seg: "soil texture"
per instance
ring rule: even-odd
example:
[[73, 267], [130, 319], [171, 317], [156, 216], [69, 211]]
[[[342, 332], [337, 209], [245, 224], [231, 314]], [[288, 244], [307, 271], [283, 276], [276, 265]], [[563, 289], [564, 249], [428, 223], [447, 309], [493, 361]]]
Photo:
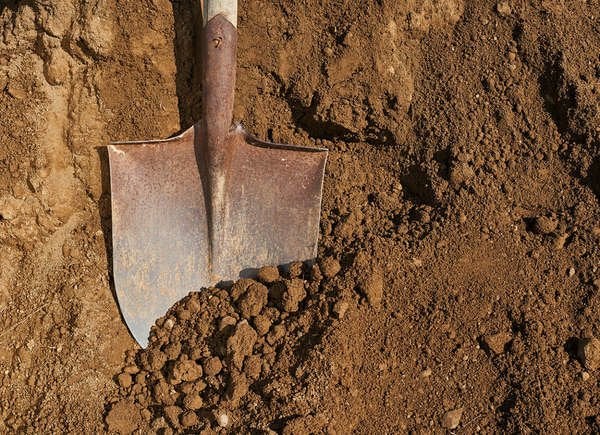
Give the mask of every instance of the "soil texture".
[[297, 264], [287, 272], [265, 267], [256, 281], [242, 279], [229, 287], [194, 291], [157, 320], [148, 349], [138, 350], [120, 316], [111, 282], [111, 210], [105, 145], [111, 141], [167, 138], [193, 125], [201, 112], [200, 7], [194, 0], [7, 0], [0, 5], [0, 433], [102, 432], [301, 433], [510, 432], [599, 433], [600, 425], [600, 1], [430, 0], [351, 2], [344, 0], [241, 0], [235, 120], [263, 140], [329, 148], [322, 212], [319, 257], [314, 266]]

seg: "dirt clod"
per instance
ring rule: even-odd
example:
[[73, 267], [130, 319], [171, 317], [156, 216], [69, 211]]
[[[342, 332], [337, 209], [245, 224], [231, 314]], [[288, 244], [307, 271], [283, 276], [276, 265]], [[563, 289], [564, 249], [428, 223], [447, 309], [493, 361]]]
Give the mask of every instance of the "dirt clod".
[[266, 266], [259, 269], [257, 277], [258, 280], [265, 284], [270, 284], [274, 282], [279, 279], [280, 275], [277, 267], [271, 266]]
[[384, 287], [383, 272], [378, 268], [374, 267], [368, 275], [360, 279], [359, 284], [359, 289], [366, 297], [370, 305], [376, 308], [380, 308], [383, 297]]
[[246, 289], [245, 293], [238, 298], [237, 303], [240, 313], [244, 318], [248, 319], [258, 315], [267, 303], [268, 295], [268, 288], [258, 282], [254, 282]]
[[320, 263], [320, 270], [325, 278], [332, 278], [340, 272], [341, 266], [338, 260], [332, 257], [325, 257]]
[[227, 340], [227, 354], [235, 366], [240, 370], [242, 369], [243, 361], [245, 357], [252, 354], [253, 348], [257, 338], [257, 332], [245, 321], [241, 321], [236, 327], [234, 332]]
[[[232, 288], [198, 288], [155, 323], [147, 350], [138, 348], [123, 321], [115, 295], [126, 291], [112, 275], [121, 248], [111, 243], [119, 212], [110, 205], [119, 184], [111, 187], [105, 145], [112, 141], [157, 139], [175, 136], [201, 120], [202, 104], [200, 1], [151, 0], [147, 2], [63, 0], [53, 2], [6, 0], [0, 8], [0, 433], [101, 433], [136, 419], [133, 408], [126, 419], [116, 419], [121, 400], [134, 404], [142, 416], [135, 424], [139, 433], [223, 432], [216, 417], [226, 414], [228, 433], [440, 433], [445, 412], [468, 403], [459, 428], [468, 433], [600, 433], [599, 389], [593, 356], [578, 356], [576, 338], [599, 333], [600, 148], [598, 1], [426, 0], [361, 2], [239, 1], [237, 77], [233, 119], [263, 141], [329, 149], [320, 213], [317, 263], [262, 271], [256, 281], [268, 289], [266, 303], [249, 300], [249, 280]], [[174, 364], [189, 360], [200, 366], [217, 356], [222, 370], [171, 384]], [[255, 344], [237, 360], [228, 353], [227, 342], [244, 319], [256, 332]], [[245, 375], [248, 388], [235, 407], [227, 393], [233, 372]], [[498, 356], [483, 338], [507, 330], [513, 338]], [[288, 280], [304, 280], [305, 297], [285, 300]], [[376, 265], [384, 282], [369, 294], [366, 283]], [[344, 268], [329, 279], [325, 258], [337, 259]], [[184, 429], [182, 417], [192, 411], [200, 423]], [[278, 160], [292, 172], [301, 167], [292, 159]], [[167, 237], [178, 228], [166, 226], [153, 234]], [[181, 210], [163, 208], [160, 215], [177, 216]], [[155, 292], [151, 290], [140, 310], [148, 309]], [[153, 191], [174, 193], [170, 184]], [[350, 305], [343, 318], [340, 300]], [[245, 271], [267, 265], [244, 264]], [[287, 227], [291, 239], [299, 232]], [[433, 374], [419, 375], [429, 366]]]
[[504, 353], [507, 345], [509, 344], [512, 339], [512, 335], [507, 332], [502, 332], [498, 333], [484, 336], [483, 339], [484, 343], [489, 350], [495, 355], [499, 355]]
[[535, 231], [540, 234], [549, 234], [553, 232], [557, 229], [558, 225], [558, 221], [556, 217], [552, 216], [540, 216], [535, 219]]
[[106, 422], [109, 432], [123, 434], [130, 434], [136, 430], [141, 420], [140, 412], [133, 402], [129, 400], [121, 400], [112, 406], [106, 417]]

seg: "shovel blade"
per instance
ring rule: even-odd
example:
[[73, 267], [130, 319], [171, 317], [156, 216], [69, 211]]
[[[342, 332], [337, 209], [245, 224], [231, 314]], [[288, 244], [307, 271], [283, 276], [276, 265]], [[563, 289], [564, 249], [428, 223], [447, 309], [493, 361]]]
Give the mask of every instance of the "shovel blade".
[[211, 182], [201, 168], [202, 135], [196, 125], [179, 136], [168, 140], [117, 144], [108, 146], [110, 163], [113, 243], [113, 276], [119, 305], [130, 332], [141, 346], [146, 347], [150, 326], [174, 303], [192, 291], [242, 277], [253, 277], [261, 266], [287, 264], [294, 261], [306, 261], [316, 257], [323, 179], [327, 150], [265, 143], [250, 137], [238, 128], [227, 137], [231, 157], [227, 167], [223, 201], [216, 220], [211, 218], [208, 198]]

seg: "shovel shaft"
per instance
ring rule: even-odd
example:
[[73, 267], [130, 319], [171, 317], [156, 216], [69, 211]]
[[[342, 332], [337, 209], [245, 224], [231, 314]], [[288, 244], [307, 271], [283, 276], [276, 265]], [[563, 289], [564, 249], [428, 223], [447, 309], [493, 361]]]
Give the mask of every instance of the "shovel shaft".
[[[210, 163], [223, 164], [224, 151], [219, 148], [231, 125], [234, 100], [236, 65], [237, 35], [237, 29], [228, 16], [223, 13], [218, 13], [209, 19], [204, 28], [203, 47], [203, 115], [202, 119], [204, 124], [209, 156], [213, 156], [215, 161]], [[235, 1], [222, 1], [217, 3], [231, 7], [226, 10], [230, 12], [237, 7]], [[223, 8], [211, 9], [212, 1], [206, 1], [204, 14], [208, 10], [211, 14]]]
[[227, 174], [234, 150], [231, 146], [231, 141], [225, 140], [231, 128], [234, 101], [237, 41], [237, 0], [206, 0], [203, 4], [203, 13], [205, 21], [203, 36], [203, 109], [199, 161], [203, 181], [209, 238], [209, 267], [211, 265], [223, 233], [222, 226], [225, 205]]
[[237, 0], [202, 0], [202, 8], [204, 23], [205, 26], [212, 18], [220, 14], [227, 18], [234, 26], [237, 26]]

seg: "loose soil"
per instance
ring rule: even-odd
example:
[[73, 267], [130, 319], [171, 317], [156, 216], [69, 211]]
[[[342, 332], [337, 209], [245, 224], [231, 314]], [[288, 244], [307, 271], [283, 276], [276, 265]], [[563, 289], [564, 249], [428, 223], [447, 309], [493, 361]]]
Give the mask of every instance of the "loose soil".
[[200, 112], [199, 2], [190, 0], [68, 0], [51, 2], [7, 0], [0, 5], [0, 432], [85, 432], [178, 431], [284, 433], [520, 432], [593, 433], [600, 431], [600, 249], [600, 2], [423, 0], [360, 2], [333, 1], [240, 1], [238, 79], [235, 118], [260, 138], [277, 142], [324, 146], [331, 151], [325, 182], [318, 266], [299, 265], [282, 277], [272, 269], [258, 281], [240, 281], [231, 288], [197, 290], [156, 321], [148, 350], [138, 350], [120, 317], [111, 286], [110, 201], [106, 156], [102, 145], [110, 141], [164, 138], [191, 126]]

